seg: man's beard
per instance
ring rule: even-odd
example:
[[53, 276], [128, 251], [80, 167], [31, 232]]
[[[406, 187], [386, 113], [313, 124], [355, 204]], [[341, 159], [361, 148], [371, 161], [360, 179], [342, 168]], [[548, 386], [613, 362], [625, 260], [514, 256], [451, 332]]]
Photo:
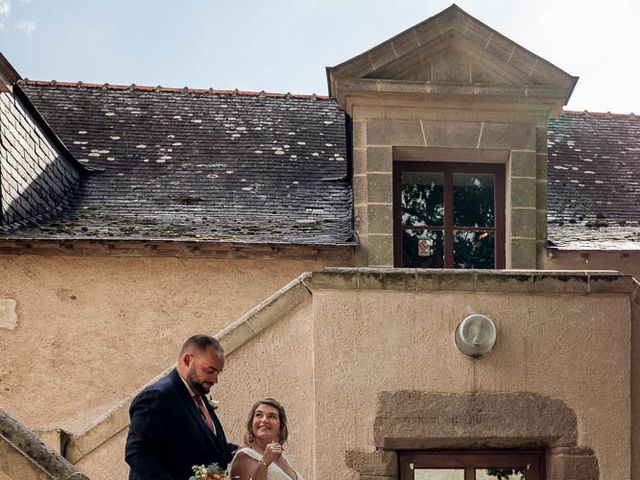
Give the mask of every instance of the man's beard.
[[192, 386], [196, 393], [200, 394], [202, 396], [206, 395], [208, 393], [205, 389], [202, 383], [198, 381], [195, 371], [191, 370], [190, 369], [188, 377]]

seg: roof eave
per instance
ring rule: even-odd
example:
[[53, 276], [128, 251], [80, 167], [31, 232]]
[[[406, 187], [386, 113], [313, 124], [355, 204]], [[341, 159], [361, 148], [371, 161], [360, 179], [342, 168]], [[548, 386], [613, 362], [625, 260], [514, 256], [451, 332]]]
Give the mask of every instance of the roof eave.
[[351, 242], [320, 243], [314, 244], [274, 242], [240, 242], [174, 239], [147, 239], [143, 240], [122, 238], [96, 239], [44, 238], [20, 238], [2, 237], [0, 241], [0, 254], [60, 254], [130, 256], [197, 256], [225, 258], [257, 258], [278, 257], [302, 259], [310, 259], [324, 257], [347, 259], [351, 258], [359, 244], [355, 241]]

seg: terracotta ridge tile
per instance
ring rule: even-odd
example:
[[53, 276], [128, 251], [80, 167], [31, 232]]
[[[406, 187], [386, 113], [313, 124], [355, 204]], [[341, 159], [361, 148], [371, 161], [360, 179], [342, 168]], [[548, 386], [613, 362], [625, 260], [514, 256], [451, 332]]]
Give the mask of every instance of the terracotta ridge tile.
[[567, 110], [563, 110], [561, 115], [565, 115], [589, 117], [608, 118], [619, 118], [640, 119], [640, 115], [637, 115], [632, 112], [627, 114], [627, 113], [598, 112], [594, 112], [585, 110], [581, 111]]
[[257, 97], [262, 96], [272, 98], [286, 98], [303, 99], [326, 100], [332, 100], [330, 96], [311, 94], [293, 94], [289, 92], [285, 93], [258, 91], [225, 90], [209, 88], [207, 89], [200, 89], [185, 87], [180, 88], [176, 87], [149, 86], [145, 86], [133, 84], [129, 85], [115, 85], [107, 83], [102, 84], [78, 82], [41, 81], [24, 78], [17, 83], [24, 85], [41, 86], [68, 87], [95, 89], [124, 90], [130, 90], [151, 92], [174, 93], [207, 94], [234, 96], [252, 96]]

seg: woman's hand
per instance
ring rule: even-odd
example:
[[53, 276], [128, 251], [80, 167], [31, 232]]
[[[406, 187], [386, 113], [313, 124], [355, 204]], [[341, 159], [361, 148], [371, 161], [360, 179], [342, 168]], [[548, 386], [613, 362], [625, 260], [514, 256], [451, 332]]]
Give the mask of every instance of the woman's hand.
[[268, 466], [273, 462], [278, 460], [282, 456], [283, 450], [282, 445], [276, 442], [270, 442], [266, 447], [262, 456], [261, 462]]

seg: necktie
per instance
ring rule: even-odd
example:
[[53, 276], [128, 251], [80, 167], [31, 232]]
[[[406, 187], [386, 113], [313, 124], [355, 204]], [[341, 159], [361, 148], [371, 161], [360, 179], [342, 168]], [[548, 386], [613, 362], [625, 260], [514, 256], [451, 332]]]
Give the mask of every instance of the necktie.
[[212, 419], [203, 401], [202, 396], [198, 395], [194, 395], [194, 399], [203, 416], [206, 423], [209, 428], [215, 435], [216, 433], [215, 427]]

